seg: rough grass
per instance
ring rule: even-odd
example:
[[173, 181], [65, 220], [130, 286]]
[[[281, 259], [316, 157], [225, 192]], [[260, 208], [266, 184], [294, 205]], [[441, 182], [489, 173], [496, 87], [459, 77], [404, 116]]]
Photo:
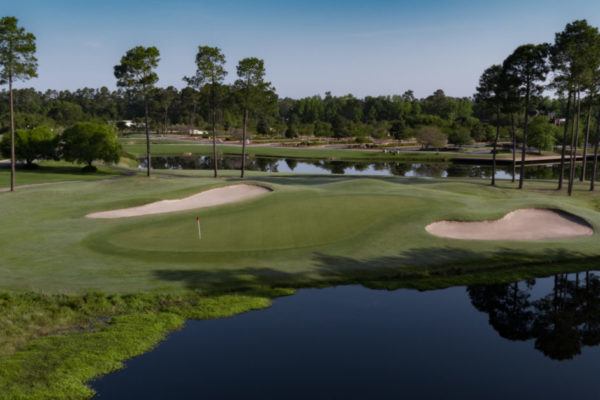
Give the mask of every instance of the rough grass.
[[[292, 294], [290, 290], [269, 290], [209, 297], [191, 291], [181, 295], [152, 295], [106, 296], [97, 293], [90, 296], [45, 296], [26, 294], [5, 294], [0, 297], [0, 314], [2, 318], [3, 336], [0, 345], [0, 393], [2, 399], [83, 399], [91, 397], [94, 393], [85, 383], [94, 378], [121, 368], [122, 361], [150, 350], [170, 332], [183, 326], [185, 319], [204, 319], [225, 317], [269, 306], [271, 297]], [[56, 329], [44, 335], [40, 330]]]

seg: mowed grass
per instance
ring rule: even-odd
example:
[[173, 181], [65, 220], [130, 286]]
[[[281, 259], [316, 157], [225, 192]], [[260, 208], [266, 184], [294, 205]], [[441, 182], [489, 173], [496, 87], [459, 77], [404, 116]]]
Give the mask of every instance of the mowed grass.
[[[136, 293], [142, 291], [175, 291], [188, 288], [210, 291], [246, 288], [256, 285], [292, 286], [374, 279], [387, 276], [428, 276], [445, 272], [465, 272], [538, 263], [559, 262], [573, 258], [589, 260], [600, 255], [597, 236], [568, 240], [533, 242], [495, 241], [466, 241], [438, 238], [427, 233], [424, 228], [428, 223], [441, 219], [475, 220], [500, 217], [512, 210], [525, 207], [560, 208], [585, 218], [598, 230], [600, 219], [593, 198], [582, 191], [574, 198], [556, 194], [541, 183], [530, 184], [540, 190], [517, 191], [508, 182], [504, 188], [491, 188], [484, 182], [390, 178], [271, 176], [262, 174], [251, 177], [255, 182], [273, 187], [272, 193], [235, 204], [176, 213], [109, 220], [85, 219], [87, 213], [139, 205], [158, 200], [180, 198], [214, 186], [239, 182], [234, 178], [214, 179], [209, 178], [133, 177], [110, 181], [84, 182], [27, 188], [13, 194], [1, 194], [2, 227], [11, 234], [0, 237], [0, 252], [4, 258], [0, 271], [3, 277], [0, 289], [76, 293], [98, 290], [108, 293]], [[195, 215], [201, 216], [202, 240], [198, 240]]]
[[[20, 166], [17, 167], [15, 178], [15, 183], [17, 186], [34, 184], [84, 180], [94, 180], [118, 177], [124, 173], [117, 170], [102, 166], [97, 167], [99, 171], [92, 173], [87, 173], [82, 171], [83, 165], [76, 164], [60, 161], [45, 161], [38, 163], [39, 168], [33, 169], [26, 169]], [[10, 187], [10, 177], [11, 173], [9, 165], [0, 165], [0, 188]]]

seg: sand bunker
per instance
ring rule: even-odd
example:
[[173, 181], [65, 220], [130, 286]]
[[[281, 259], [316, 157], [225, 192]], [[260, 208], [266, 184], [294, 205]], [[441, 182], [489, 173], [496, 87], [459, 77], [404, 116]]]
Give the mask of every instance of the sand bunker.
[[506, 214], [503, 218], [496, 220], [490, 220], [474, 222], [440, 221], [429, 224], [425, 229], [430, 233], [436, 236], [448, 238], [478, 240], [537, 240], [558, 239], [590, 236], [595, 232], [590, 224], [580, 217], [562, 211], [546, 209], [519, 209]]
[[90, 218], [117, 218], [156, 214], [195, 209], [213, 206], [231, 203], [247, 199], [271, 192], [271, 190], [261, 186], [246, 184], [236, 184], [207, 190], [182, 199], [168, 200], [159, 201], [141, 206], [109, 211], [92, 213], [86, 216]]

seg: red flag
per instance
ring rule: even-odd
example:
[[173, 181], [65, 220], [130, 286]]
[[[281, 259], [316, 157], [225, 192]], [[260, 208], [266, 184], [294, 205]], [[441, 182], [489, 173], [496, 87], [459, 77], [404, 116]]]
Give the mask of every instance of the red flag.
[[199, 221], [199, 216], [197, 216], [196, 220]]

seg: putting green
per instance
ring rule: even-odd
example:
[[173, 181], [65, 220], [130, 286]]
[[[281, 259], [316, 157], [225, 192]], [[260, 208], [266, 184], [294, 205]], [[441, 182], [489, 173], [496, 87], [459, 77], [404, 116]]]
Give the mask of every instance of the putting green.
[[[515, 209], [532, 207], [564, 209], [589, 221], [598, 233], [600, 218], [594, 196], [579, 189], [577, 197], [569, 198], [554, 191], [515, 190], [508, 181], [501, 188], [492, 188], [484, 182], [473, 181], [465, 182], [392, 178], [370, 179], [351, 177], [311, 177], [257, 174], [245, 182], [271, 186], [275, 190], [271, 194], [225, 205], [195, 210], [108, 220], [84, 218], [89, 213], [137, 206], [160, 200], [181, 198], [217, 186], [239, 183], [240, 180], [203, 178], [162, 178], [130, 177], [118, 180], [74, 183], [28, 188], [13, 194], [0, 194], [3, 229], [7, 234], [0, 238], [1, 276], [0, 288], [75, 293], [99, 290], [111, 293], [128, 293], [152, 290], [178, 290], [184, 288], [235, 288], [251, 282], [257, 284], [312, 284], [316, 282], [376, 278], [383, 276], [425, 276], [442, 271], [469, 271], [599, 257], [598, 235], [573, 239], [536, 242], [454, 240], [435, 237], [424, 229], [429, 223], [441, 220], [462, 220], [473, 221], [498, 218]], [[200, 215], [203, 237], [198, 241], [196, 215]]]
[[[416, 208], [423, 203], [421, 199], [404, 196], [376, 195], [353, 195], [350, 200], [344, 196], [317, 195], [309, 198], [298, 198], [288, 194], [279, 195], [275, 193], [270, 201], [257, 201], [245, 206], [222, 208], [209, 211], [179, 213], [175, 216], [134, 224], [129, 229], [109, 235], [106, 239], [111, 245], [138, 250], [170, 252], [221, 252], [277, 250], [313, 246], [322, 246], [341, 241], [362, 234], [372, 226], [384, 221], [392, 225], [404, 222], [399, 213], [408, 208]], [[200, 215], [202, 237], [199, 241], [195, 215]]]

